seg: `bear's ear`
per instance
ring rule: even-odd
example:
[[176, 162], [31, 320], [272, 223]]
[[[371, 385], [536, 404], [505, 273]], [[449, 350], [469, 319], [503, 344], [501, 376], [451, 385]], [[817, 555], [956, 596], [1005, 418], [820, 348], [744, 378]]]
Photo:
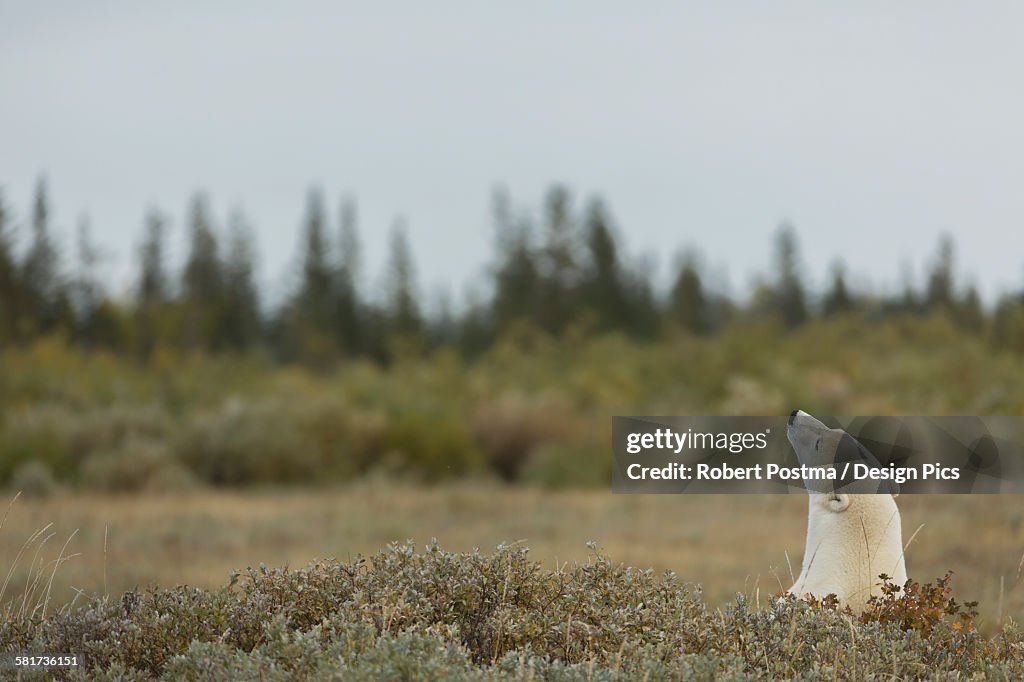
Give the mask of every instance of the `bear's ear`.
[[845, 511], [850, 506], [850, 498], [849, 494], [843, 493], [832, 493], [828, 495], [827, 501], [827, 505], [830, 511], [838, 513]]
[[841, 475], [844, 470], [848, 472], [845, 478], [836, 482], [836, 489], [851, 493], [883, 494], [881, 493], [898, 494], [900, 489], [896, 483], [888, 479], [877, 479], [867, 478], [859, 480], [855, 477], [857, 467], [847, 465], [861, 464], [871, 469], [883, 469], [882, 465], [870, 451], [858, 441], [844, 431], [837, 445], [833, 460], [835, 468]]

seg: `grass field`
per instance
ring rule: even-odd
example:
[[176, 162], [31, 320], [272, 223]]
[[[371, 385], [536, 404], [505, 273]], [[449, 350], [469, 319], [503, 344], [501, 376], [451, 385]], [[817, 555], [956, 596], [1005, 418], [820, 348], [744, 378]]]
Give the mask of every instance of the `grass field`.
[[[434, 536], [446, 550], [493, 549], [498, 543], [520, 541], [531, 548], [530, 556], [549, 567], [586, 558], [588, 541], [594, 540], [614, 560], [635, 566], [674, 570], [681, 580], [701, 583], [708, 604], [723, 605], [738, 591], [766, 596], [790, 584], [801, 563], [806, 517], [806, 501], [800, 496], [617, 496], [603, 490], [558, 492], [468, 483], [426, 488], [379, 483], [334, 490], [273, 490], [238, 493], [205, 491], [179, 495], [113, 496], [75, 494], [42, 500], [18, 499], [0, 530], [0, 568], [5, 575], [19, 549], [32, 532], [49, 523], [54, 534], [39, 556], [51, 560], [75, 530], [67, 551], [80, 554], [60, 567], [54, 579], [54, 604], [69, 601], [77, 589], [114, 595], [138, 586], [187, 584], [211, 588], [223, 585], [232, 570], [260, 564], [301, 566], [316, 557], [346, 559], [375, 552], [391, 541], [410, 539], [423, 546]], [[908, 573], [917, 580], [931, 580], [952, 569], [957, 598], [979, 601], [980, 629], [991, 632], [1009, 617], [1019, 621], [1024, 617], [1024, 588], [1021, 584], [1024, 550], [1024, 504], [1015, 496], [907, 496], [900, 497], [905, 541], [923, 524], [907, 551]], [[5, 598], [16, 596], [28, 573], [31, 557], [21, 558]]]

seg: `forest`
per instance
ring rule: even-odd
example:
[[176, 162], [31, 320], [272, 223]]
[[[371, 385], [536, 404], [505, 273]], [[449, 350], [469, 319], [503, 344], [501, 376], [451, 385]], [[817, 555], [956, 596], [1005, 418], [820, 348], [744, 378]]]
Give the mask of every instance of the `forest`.
[[641, 343], [659, 340], [676, 331], [713, 336], [738, 321], [770, 317], [790, 331], [812, 319], [857, 313], [874, 322], [896, 315], [946, 314], [967, 332], [986, 336], [997, 347], [1024, 350], [1024, 290], [1006, 293], [994, 305], [983, 306], [973, 285], [963, 286], [955, 278], [955, 244], [949, 235], [939, 237], [922, 283], [905, 277], [901, 291], [889, 294], [853, 290], [839, 253], [825, 291], [808, 291], [802, 274], [797, 230], [785, 223], [775, 231], [773, 249], [753, 293], [741, 303], [708, 285], [696, 250], [686, 250], [677, 260], [667, 292], [651, 281], [649, 263], [622, 250], [622, 235], [605, 200], [598, 196], [579, 203], [566, 185], [551, 185], [539, 210], [524, 210], [500, 187], [491, 196], [495, 248], [484, 292], [457, 305], [446, 299], [426, 307], [417, 285], [415, 264], [402, 219], [392, 226], [385, 284], [374, 296], [365, 290], [356, 201], [347, 197], [333, 213], [318, 188], [309, 191], [295, 248], [296, 282], [291, 292], [260, 292], [255, 275], [256, 237], [241, 209], [221, 220], [213, 215], [206, 194], [195, 194], [180, 226], [189, 241], [185, 261], [177, 267], [167, 261], [169, 221], [159, 209], [149, 209], [140, 228], [130, 295], [114, 296], [102, 276], [104, 250], [93, 241], [88, 217], [81, 217], [71, 249], [55, 242], [46, 182], [40, 179], [30, 206], [18, 212], [0, 195], [0, 346], [22, 346], [42, 337], [58, 337], [71, 346], [103, 350], [144, 364], [160, 353], [251, 354], [275, 364], [297, 364], [320, 369], [357, 357], [386, 365], [402, 353], [422, 354], [448, 346], [470, 361], [510, 335], [537, 334], [558, 340], [616, 333]]

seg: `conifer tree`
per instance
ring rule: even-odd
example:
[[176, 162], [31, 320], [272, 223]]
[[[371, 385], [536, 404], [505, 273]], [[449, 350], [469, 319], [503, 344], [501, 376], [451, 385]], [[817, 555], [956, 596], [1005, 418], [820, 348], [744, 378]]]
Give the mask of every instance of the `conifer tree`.
[[0, 190], [0, 347], [17, 340], [21, 316], [21, 295], [19, 277], [14, 249], [14, 238], [10, 215], [3, 193]]
[[[492, 198], [492, 211], [496, 235], [497, 261], [494, 271], [494, 295], [491, 305], [495, 322], [499, 330], [505, 329], [516, 320], [536, 320], [539, 308], [540, 281], [535, 251], [531, 241], [531, 226], [527, 220], [513, 217], [507, 192], [501, 187], [494, 191]], [[478, 310], [473, 320], [472, 338], [481, 339], [483, 316]]]
[[853, 301], [847, 287], [845, 277], [845, 268], [841, 261], [837, 261], [832, 268], [832, 282], [829, 291], [826, 293], [823, 304], [823, 312], [827, 316], [843, 313], [849, 311], [853, 306]]
[[360, 273], [360, 247], [358, 235], [358, 221], [355, 201], [347, 197], [342, 202], [340, 210], [340, 225], [338, 242], [339, 258], [334, 287], [335, 309], [334, 316], [339, 342], [347, 354], [355, 354], [361, 350], [363, 343], [360, 315], [360, 304], [358, 296], [358, 281]]
[[147, 360], [160, 343], [168, 340], [168, 319], [170, 294], [165, 262], [166, 252], [165, 244], [167, 221], [160, 209], [153, 207], [146, 212], [144, 219], [144, 234], [139, 250], [140, 269], [134, 318], [134, 348], [140, 360]]
[[928, 277], [926, 297], [926, 305], [929, 310], [939, 309], [949, 311], [953, 310], [955, 298], [954, 271], [954, 259], [955, 249], [952, 239], [949, 235], [942, 235], [939, 240], [936, 258]]
[[631, 331], [631, 311], [625, 288], [624, 278], [617, 245], [613, 235], [608, 212], [602, 201], [595, 198], [587, 208], [584, 227], [586, 245], [589, 257], [582, 285], [584, 303], [597, 314], [599, 328]]
[[32, 240], [23, 262], [21, 279], [23, 284], [28, 310], [31, 317], [33, 330], [37, 333], [49, 332], [57, 326], [61, 311], [61, 289], [58, 252], [51, 238], [49, 220], [50, 210], [45, 181], [40, 179], [37, 184], [31, 216]]
[[417, 337], [421, 333], [422, 321], [415, 288], [415, 269], [406, 231], [404, 219], [398, 219], [393, 227], [391, 232], [387, 290], [389, 295], [388, 312], [391, 332], [396, 336], [409, 339]]
[[138, 302], [141, 307], [165, 302], [169, 295], [165, 259], [165, 236], [167, 220], [157, 208], [151, 208], [145, 216], [144, 237], [139, 250], [139, 257], [141, 265], [138, 288]]
[[546, 240], [540, 261], [540, 325], [547, 331], [558, 334], [571, 322], [575, 308], [578, 280], [578, 263], [577, 259], [578, 237], [574, 218], [572, 214], [571, 195], [566, 187], [559, 185], [549, 188], [545, 202]]
[[799, 272], [799, 246], [794, 229], [789, 224], [783, 224], [776, 234], [776, 258], [777, 280], [775, 294], [777, 308], [786, 327], [791, 328], [798, 326], [806, 320], [807, 312], [804, 287]]
[[312, 189], [308, 196], [305, 223], [304, 246], [302, 262], [302, 280], [298, 300], [298, 305], [304, 318], [309, 321], [316, 332], [323, 333], [330, 329], [333, 310], [332, 291], [334, 279], [332, 271], [327, 232], [327, 218], [322, 193], [317, 189]]
[[212, 223], [208, 202], [205, 196], [198, 194], [192, 199], [188, 214], [190, 245], [186, 263], [183, 272], [182, 285], [186, 347], [212, 349], [218, 346], [218, 332], [221, 328], [219, 316], [223, 308], [223, 274], [218, 242]]
[[222, 341], [231, 349], [242, 350], [259, 345], [261, 334], [261, 319], [258, 293], [255, 281], [255, 237], [242, 210], [237, 208], [229, 217], [227, 254], [224, 263], [224, 284], [223, 307], [220, 316]]
[[684, 329], [696, 334], [704, 333], [709, 330], [707, 303], [701, 278], [699, 272], [696, 256], [691, 252], [684, 255], [680, 263], [679, 270], [671, 291], [671, 317], [674, 322]]
[[76, 236], [77, 256], [77, 270], [72, 298], [72, 304], [78, 321], [76, 338], [89, 346], [95, 345], [96, 340], [94, 326], [96, 313], [101, 302], [102, 292], [96, 271], [100, 258], [98, 248], [92, 243], [90, 222], [87, 216], [83, 215], [79, 219]]

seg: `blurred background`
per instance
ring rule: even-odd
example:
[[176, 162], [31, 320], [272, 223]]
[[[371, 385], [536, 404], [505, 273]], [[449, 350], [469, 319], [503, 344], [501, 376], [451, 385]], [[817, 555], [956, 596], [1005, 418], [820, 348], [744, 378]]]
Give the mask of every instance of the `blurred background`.
[[[15, 502], [0, 529], [0, 572], [18, 579], [65, 544], [76, 554], [53, 578], [61, 598], [79, 589], [112, 593], [148, 583], [222, 585], [232, 569], [370, 552], [406, 537], [461, 550], [523, 540], [548, 567], [585, 556], [591, 539], [624, 563], [668, 569], [702, 585], [715, 606], [739, 591], [769, 594], [789, 586], [802, 558], [806, 502], [799, 496], [613, 496], [610, 491], [610, 416], [618, 414], [784, 415], [795, 407], [819, 414], [1022, 414], [1024, 397], [1023, 93], [1012, 86], [1024, 49], [1012, 33], [1020, 7], [985, 14], [963, 5], [825, 7], [815, 4], [614, 8], [581, 3], [505, 8], [458, 2], [442, 10], [405, 3], [369, 8], [316, 2], [268, 8], [231, 2], [185, 12], [178, 4], [0, 4], [0, 483]], [[993, 625], [1024, 612], [1024, 510], [1015, 496], [902, 497], [909, 573], [926, 581], [956, 570], [955, 586]], [[18, 553], [35, 530], [53, 523], [27, 552]]]

